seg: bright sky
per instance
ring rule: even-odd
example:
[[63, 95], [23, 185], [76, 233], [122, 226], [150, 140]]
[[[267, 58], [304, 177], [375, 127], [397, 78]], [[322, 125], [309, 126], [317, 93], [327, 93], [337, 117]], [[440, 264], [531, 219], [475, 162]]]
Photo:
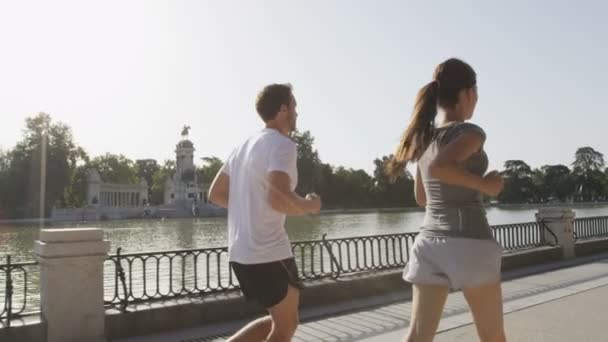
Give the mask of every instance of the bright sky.
[[499, 168], [506, 159], [523, 159], [535, 168], [544, 164], [571, 164], [576, 147], [589, 145], [608, 155], [606, 96], [608, 41], [607, 1], [592, 1], [413, 1], [355, 0], [333, 1], [174, 0], [34, 1], [3, 1], [0, 7], [0, 147], [11, 148], [20, 137], [25, 118], [44, 111], [72, 127], [76, 140], [93, 156], [107, 152], [123, 154], [131, 158], [171, 159], [182, 125], [189, 124], [198, 157], [214, 155], [224, 159], [235, 145], [263, 126], [254, 109], [255, 94], [267, 83], [292, 82], [299, 105], [299, 129], [311, 131], [323, 162], [371, 171], [373, 158], [392, 152], [410, 116], [416, 91], [431, 79], [434, 66], [452, 55], [468, 61], [478, 72], [480, 101], [473, 121], [487, 130], [487, 148], [493, 168]]

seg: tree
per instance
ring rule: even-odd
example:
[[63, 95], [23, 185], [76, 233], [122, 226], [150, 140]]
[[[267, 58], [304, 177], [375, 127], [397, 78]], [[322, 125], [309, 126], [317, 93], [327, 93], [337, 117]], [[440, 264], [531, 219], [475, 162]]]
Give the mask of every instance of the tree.
[[139, 179], [143, 179], [147, 182], [150, 192], [153, 182], [153, 177], [156, 172], [161, 168], [157, 161], [154, 159], [140, 159], [135, 161], [136, 174]]
[[573, 172], [576, 174], [584, 173], [590, 171], [601, 171], [604, 169], [605, 165], [603, 154], [594, 150], [593, 148], [589, 147], [582, 147], [577, 150], [575, 154], [575, 160], [572, 165], [573, 167]]
[[222, 160], [217, 157], [213, 156], [211, 157], [207, 157], [201, 158], [203, 161], [203, 165], [197, 170], [198, 174], [198, 182], [204, 184], [210, 184], [223, 165]]
[[334, 192], [335, 185], [336, 181], [333, 168], [330, 164], [321, 163], [318, 167], [318, 177], [316, 181], [317, 187], [318, 188], [314, 189], [317, 194], [321, 196], [323, 204], [323, 208], [327, 209], [336, 207], [338, 203], [338, 194]]
[[504, 165], [505, 169], [501, 173], [505, 181], [504, 191], [498, 197], [499, 201], [506, 203], [524, 203], [534, 201], [536, 196], [535, 197], [536, 191], [533, 179], [533, 172], [529, 165], [520, 160], [507, 160]]
[[[8, 174], [10, 163], [9, 155], [6, 151], [0, 150], [0, 194], [7, 188], [9, 179], [8, 178]], [[7, 218], [7, 209], [8, 197], [3, 195], [0, 198], [0, 219], [4, 219]]]
[[546, 165], [541, 168], [543, 175], [543, 180], [544, 190], [548, 197], [553, 197], [558, 199], [561, 201], [566, 201], [573, 195], [575, 188], [575, 184], [573, 176], [567, 166], [563, 165]]
[[134, 184], [138, 182], [138, 170], [134, 162], [122, 155], [118, 155], [107, 153], [105, 155], [99, 156], [90, 161], [88, 167], [97, 170], [102, 180], [109, 183]]
[[0, 150], [0, 176], [4, 171], [5, 173], [8, 169], [10, 165], [9, 157], [7, 152], [1, 149]]
[[18, 218], [43, 216], [48, 216], [52, 207], [56, 205], [62, 205], [65, 201], [65, 191], [71, 183], [76, 167], [86, 159], [86, 153], [74, 143], [71, 129], [66, 125], [60, 122], [53, 122], [51, 116], [45, 113], [41, 113], [36, 116], [27, 118], [22, 140], [18, 142], [13, 149], [3, 154], [2, 159], [2, 205], [7, 216]]
[[370, 207], [373, 202], [373, 179], [363, 170], [348, 169], [339, 167], [334, 170], [332, 177], [332, 185], [327, 191], [334, 194], [335, 202], [330, 202], [329, 205], [340, 208], [361, 208]]
[[319, 191], [320, 168], [321, 162], [316, 149], [314, 149], [314, 139], [309, 131], [301, 132], [296, 131], [292, 135], [292, 139], [297, 143], [297, 154], [298, 184], [296, 190], [297, 193], [303, 196], [312, 192]]
[[587, 201], [594, 200], [605, 194], [604, 191], [605, 186], [604, 175], [602, 172], [605, 166], [604, 158], [602, 153], [596, 151], [590, 147], [582, 147], [577, 150], [575, 154], [575, 161], [572, 163], [576, 186], [576, 192], [580, 199]]
[[156, 205], [163, 204], [164, 200], [164, 190], [166, 181], [174, 175], [176, 167], [174, 160], [165, 160], [164, 164], [155, 172], [153, 176], [152, 189], [150, 195], [150, 203]]
[[66, 188], [62, 202], [62, 207], [84, 207], [87, 203], [87, 196], [88, 176], [87, 172], [88, 168], [86, 164], [77, 166], [73, 172], [72, 181], [71, 179], [70, 185]]
[[391, 155], [388, 156], [383, 156], [374, 160], [375, 169], [374, 170], [374, 182], [375, 188], [374, 194], [376, 206], [383, 207], [394, 207], [415, 206], [414, 187], [414, 181], [412, 176], [405, 168], [401, 175], [396, 178], [393, 183], [385, 172], [385, 167], [388, 162], [393, 156]]

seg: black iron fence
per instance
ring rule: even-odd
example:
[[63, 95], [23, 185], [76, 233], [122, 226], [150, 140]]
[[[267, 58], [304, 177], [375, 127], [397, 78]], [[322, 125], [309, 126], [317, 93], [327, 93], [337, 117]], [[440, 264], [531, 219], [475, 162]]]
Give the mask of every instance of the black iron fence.
[[574, 236], [576, 240], [582, 240], [587, 239], [604, 237], [608, 237], [608, 216], [600, 216], [602, 217], [597, 217], [579, 218], [574, 220]]
[[337, 278], [342, 274], [369, 271], [384, 270], [404, 266], [409, 258], [409, 252], [417, 233], [405, 233], [403, 234], [392, 234], [331, 239], [327, 239], [325, 234], [321, 240], [300, 241], [292, 243], [292, 248], [300, 273], [300, 277], [304, 280], [330, 277]]
[[[127, 304], [152, 300], [171, 298], [188, 295], [199, 295], [235, 289], [239, 287], [238, 282], [228, 265], [228, 248], [218, 248], [183, 250], [143, 253], [123, 254], [119, 251], [106, 260], [105, 271], [106, 286], [105, 288], [105, 304], [117, 306], [124, 310]], [[302, 280], [307, 280], [331, 277], [338, 278], [341, 274], [394, 268], [404, 266], [408, 259], [408, 253], [417, 233], [383, 235], [355, 237], [339, 239], [327, 239], [292, 242], [292, 248]]]
[[11, 256], [6, 256], [5, 263], [0, 264], [0, 322], [10, 327], [11, 320], [20, 317], [39, 313], [39, 297], [38, 293], [39, 279], [39, 270], [37, 262], [22, 262], [16, 263], [11, 260]]
[[[228, 265], [228, 248], [217, 248], [197, 249], [125, 254], [119, 249], [105, 261], [104, 274], [105, 290], [104, 297], [106, 305], [126, 310], [129, 303], [134, 303], [193, 295], [200, 295], [237, 289], [240, 285]], [[405, 266], [417, 233], [405, 233], [330, 239], [325, 236], [319, 240], [293, 242], [292, 247], [302, 280], [327, 278], [337, 278], [345, 274], [399, 268]], [[0, 319], [5, 320], [39, 312], [38, 267], [37, 262], [15, 263], [8, 256], [5, 264], [0, 264]], [[546, 227], [542, 221], [492, 226], [495, 239], [508, 251], [558, 244], [556, 237]], [[576, 238], [581, 239], [608, 236], [608, 217], [576, 219], [574, 223]]]
[[[240, 285], [228, 265], [228, 248], [213, 248], [211, 249], [200, 249], [127, 254], [116, 253], [107, 260], [106, 268], [106, 304], [120, 306], [123, 310], [128, 303], [170, 298], [188, 295], [198, 295], [235, 289]], [[299, 241], [291, 243], [301, 279], [306, 280], [326, 278], [337, 278], [344, 274], [400, 268], [406, 264], [417, 233], [392, 234], [331, 239], [325, 236], [320, 240]], [[545, 238], [546, 227], [540, 222], [524, 223], [493, 226], [492, 230], [495, 238], [508, 251], [537, 247], [549, 244]]]
[[509, 224], [492, 226], [492, 231], [495, 239], [503, 246], [504, 250], [510, 251], [523, 249], [542, 246], [549, 244], [557, 244], [557, 239], [553, 235], [551, 241], [547, 241], [545, 238], [545, 233], [552, 234], [544, 224], [543, 222], [530, 222], [528, 223]]
[[218, 248], [181, 250], [142, 253], [122, 254], [120, 249], [106, 260], [104, 269], [105, 289], [105, 303], [119, 305], [124, 309], [127, 303], [147, 301], [152, 299], [169, 298], [195, 294], [201, 294], [224, 291], [237, 288], [236, 279], [228, 267], [228, 248]]

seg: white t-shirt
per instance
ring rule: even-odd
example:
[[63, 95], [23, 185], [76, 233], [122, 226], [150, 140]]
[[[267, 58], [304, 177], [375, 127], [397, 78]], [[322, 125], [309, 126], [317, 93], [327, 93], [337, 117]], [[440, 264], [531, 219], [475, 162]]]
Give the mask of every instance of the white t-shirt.
[[234, 150], [224, 165], [223, 172], [229, 176], [228, 224], [229, 234], [229, 257], [230, 261], [246, 264], [256, 264], [276, 261], [293, 257], [290, 242], [284, 227], [286, 215], [273, 209], [268, 200], [268, 173], [272, 171], [280, 171], [289, 174], [292, 191], [296, 188], [298, 175], [296, 163], [297, 157], [297, 146], [292, 140], [273, 129], [266, 128], [250, 138]]

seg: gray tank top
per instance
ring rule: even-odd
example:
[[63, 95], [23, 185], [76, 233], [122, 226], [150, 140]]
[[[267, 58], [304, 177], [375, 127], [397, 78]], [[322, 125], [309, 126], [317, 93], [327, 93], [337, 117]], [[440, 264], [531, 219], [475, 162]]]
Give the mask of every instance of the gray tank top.
[[[472, 189], [446, 184], [431, 176], [429, 172], [429, 165], [435, 158], [441, 148], [465, 132], [472, 132], [482, 135], [485, 142], [485, 133], [480, 127], [470, 123], [460, 122], [454, 122], [442, 127], [436, 128], [431, 143], [418, 162], [426, 195], [426, 212], [423, 226], [421, 230], [422, 235], [434, 237], [456, 237], [480, 239], [493, 239], [492, 231], [486, 217], [486, 213], [482, 203], [482, 194]], [[480, 176], [484, 175], [488, 167], [488, 159], [482, 145], [481, 149], [462, 162], [462, 166], [472, 173]]]

